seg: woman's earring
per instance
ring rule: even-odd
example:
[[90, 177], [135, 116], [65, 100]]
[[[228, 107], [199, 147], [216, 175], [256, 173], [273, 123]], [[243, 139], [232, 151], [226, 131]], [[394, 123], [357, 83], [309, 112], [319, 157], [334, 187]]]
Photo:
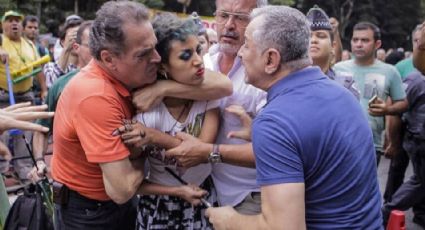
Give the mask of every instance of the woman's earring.
[[166, 71], [161, 71], [161, 75], [167, 80], [168, 80], [168, 76]]

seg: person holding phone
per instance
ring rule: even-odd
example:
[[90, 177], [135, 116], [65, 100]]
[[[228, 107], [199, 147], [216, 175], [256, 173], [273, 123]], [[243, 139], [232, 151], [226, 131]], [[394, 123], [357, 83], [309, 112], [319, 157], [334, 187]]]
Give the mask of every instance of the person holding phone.
[[[375, 52], [381, 47], [380, 30], [377, 26], [369, 22], [359, 22], [354, 26], [351, 41], [351, 48], [354, 59], [337, 63], [334, 67], [335, 73], [343, 75], [352, 76], [360, 93], [360, 101], [364, 112], [367, 116], [372, 130], [376, 153], [376, 161], [378, 166], [381, 157], [384, 153], [384, 146], [383, 133], [386, 128], [385, 116], [390, 115], [397, 115], [405, 111], [407, 107], [406, 95], [402, 87], [402, 83], [400, 75], [394, 66], [382, 62], [376, 59]], [[391, 132], [388, 136], [392, 136]]]

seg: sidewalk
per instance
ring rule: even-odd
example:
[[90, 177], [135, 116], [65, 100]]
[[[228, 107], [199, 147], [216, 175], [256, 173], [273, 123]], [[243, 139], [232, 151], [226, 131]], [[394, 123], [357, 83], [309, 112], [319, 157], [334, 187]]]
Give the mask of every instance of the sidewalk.
[[[379, 185], [381, 193], [382, 195], [384, 192], [388, 174], [388, 170], [390, 162], [390, 160], [383, 157], [382, 156], [378, 170], [378, 177]], [[424, 230], [422, 227], [412, 222], [413, 214], [411, 209], [410, 209], [405, 212], [406, 218], [406, 229], [409, 230]], [[405, 181], [410, 178], [410, 177], [413, 173], [412, 165], [410, 163], [409, 166], [406, 172], [405, 179]]]
[[[381, 160], [380, 164], [378, 168], [378, 179], [381, 192], [383, 194], [385, 187], [390, 160], [385, 158], [381, 158]], [[409, 210], [405, 212], [406, 216], [406, 224], [407, 230], [424, 230], [422, 227], [412, 222], [413, 214], [410, 208]], [[406, 180], [412, 175], [412, 168], [411, 163], [407, 169], [405, 181]], [[16, 194], [9, 194], [9, 200], [11, 204], [16, 200], [17, 196]], [[50, 163], [51, 155], [47, 155], [49, 156], [46, 156], [46, 164], [47, 162], [49, 169]]]

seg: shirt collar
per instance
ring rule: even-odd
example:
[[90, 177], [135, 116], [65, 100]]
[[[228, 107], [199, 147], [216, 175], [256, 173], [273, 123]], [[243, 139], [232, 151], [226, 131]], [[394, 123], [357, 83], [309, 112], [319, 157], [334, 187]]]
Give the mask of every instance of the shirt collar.
[[303, 85], [313, 80], [318, 80], [327, 77], [322, 72], [319, 67], [314, 67], [310, 66], [294, 72], [281, 79], [274, 84], [270, 88], [267, 92], [267, 101], [269, 102], [279, 95], [287, 92], [294, 88], [296, 88], [301, 85]]
[[91, 60], [87, 66], [87, 69], [94, 69], [92, 70], [96, 73], [100, 73], [100, 75], [98, 77], [102, 78], [109, 82], [118, 93], [123, 97], [131, 97], [131, 95], [128, 89], [120, 82], [115, 78], [114, 77], [109, 75], [95, 60]]
[[[236, 56], [234, 60], [233, 65], [228, 74], [226, 75], [231, 79], [233, 75], [237, 72], [242, 65], [241, 58], [238, 56]], [[213, 70], [219, 72], [220, 72], [219, 61], [221, 58], [222, 53], [218, 52], [211, 56], [211, 58], [213, 61]]]
[[331, 68], [329, 68], [326, 74], [330, 79], [335, 80], [335, 77], [336, 75], [333, 69]]

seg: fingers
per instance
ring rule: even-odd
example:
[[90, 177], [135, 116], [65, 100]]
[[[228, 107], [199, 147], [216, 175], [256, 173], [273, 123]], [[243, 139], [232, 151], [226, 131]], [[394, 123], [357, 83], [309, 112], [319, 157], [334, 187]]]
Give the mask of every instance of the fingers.
[[119, 128], [118, 127], [118, 132], [122, 133], [121, 134], [121, 138], [124, 140], [135, 138], [142, 138], [142, 139], [146, 137], [146, 132], [143, 126], [139, 123], [127, 123], [123, 126]]
[[171, 149], [166, 150], [165, 153], [165, 157], [168, 158], [173, 158], [177, 156], [181, 151], [179, 150], [179, 146], [176, 147]]
[[27, 179], [29, 179], [34, 185], [39, 179], [39, 178], [36, 171], [38, 170], [34, 167], [33, 167], [29, 173], [27, 175]]
[[5, 64], [8, 62], [8, 54], [6, 53], [1, 53], [0, 56], [2, 63]]
[[241, 131], [232, 131], [227, 134], [227, 138], [236, 138], [245, 140], [249, 141], [251, 140], [250, 135], [251, 134]]
[[[141, 125], [141, 124], [134, 120], [123, 119], [122, 122], [123, 126], [120, 127], [116, 129], [112, 132], [112, 136], [116, 136], [121, 135], [125, 133], [133, 131], [133, 129], [137, 128], [138, 125], [142, 126]], [[138, 134], [139, 136], [139, 133]]]
[[37, 161], [37, 165], [38, 169], [37, 173], [40, 177], [44, 177], [45, 173], [47, 173], [47, 167], [44, 161]]
[[206, 195], [209, 193], [207, 191], [202, 189], [198, 186], [191, 184], [187, 185], [194, 191], [194, 197], [201, 198]]
[[194, 138], [193, 136], [184, 132], [177, 132], [177, 133], [175, 137], [183, 141], [186, 140], [193, 138]]
[[130, 146], [139, 147], [143, 147], [141, 146], [145, 145], [149, 143], [144, 139], [139, 137], [135, 137], [137, 138], [133, 138], [122, 141], [125, 142], [123, 143]]
[[207, 195], [208, 193], [208, 192], [202, 189], [197, 186], [193, 185], [187, 185], [192, 191], [191, 190], [190, 199], [190, 203], [195, 206], [202, 204], [204, 202], [208, 203], [203, 197]]
[[372, 116], [380, 116], [384, 115], [382, 111], [383, 110], [377, 109], [368, 109], [369, 114]]
[[251, 125], [252, 121], [252, 119], [242, 106], [238, 105], [232, 105], [228, 107], [227, 106], [226, 111], [236, 115], [240, 118], [241, 122], [245, 125]]
[[14, 109], [13, 112], [16, 113], [33, 112], [43, 112], [47, 110], [48, 106], [49, 105], [44, 104], [43, 105], [39, 105], [33, 106], [32, 105], [28, 106], [23, 106], [19, 108]]
[[207, 208], [205, 212], [205, 216], [208, 218], [212, 217], [211, 216], [211, 212], [216, 208]]
[[381, 98], [377, 97], [374, 102], [373, 104], [381, 104], [385, 103]]
[[45, 127], [41, 125], [26, 121], [22, 121], [11, 119], [9, 119], [8, 124], [8, 128], [6, 129], [13, 129], [13, 128], [30, 131], [47, 132], [49, 131], [49, 128]]
[[373, 101], [375, 102], [370, 103], [369, 106], [370, 110], [371, 108], [385, 110], [386, 106], [387, 106], [385, 102], [382, 100], [378, 98]]
[[20, 103], [12, 105], [9, 106], [3, 109], [5, 111], [6, 111], [10, 112], [23, 107], [27, 107], [31, 105], [31, 102], [23, 102], [25, 103]]
[[54, 112], [21, 112], [23, 113], [18, 113], [15, 115], [14, 116], [15, 119], [23, 121], [30, 121], [38, 119], [42, 119], [51, 118], [54, 116]]
[[38, 171], [36, 167], [33, 167], [31, 171], [28, 173], [27, 178], [32, 181], [31, 182], [35, 184], [36, 183], [42, 179], [45, 175], [46, 171], [46, 166], [43, 161], [42, 163], [41, 161], [39, 162], [37, 162]]
[[235, 113], [233, 114], [239, 115], [247, 112], [245, 110], [242, 106], [238, 105], [231, 105], [227, 107], [226, 110], [228, 112]]

